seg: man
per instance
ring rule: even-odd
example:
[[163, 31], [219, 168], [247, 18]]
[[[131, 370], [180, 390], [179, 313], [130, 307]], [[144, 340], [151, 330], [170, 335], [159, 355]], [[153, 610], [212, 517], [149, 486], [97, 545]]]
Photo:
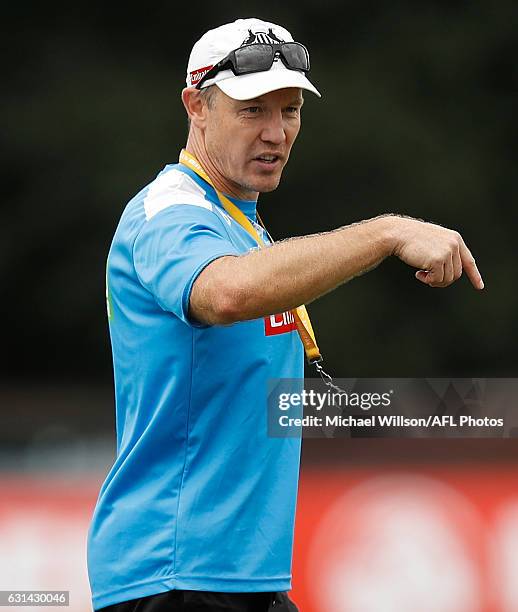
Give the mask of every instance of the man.
[[309, 54], [283, 27], [249, 18], [207, 32], [192, 48], [182, 99], [190, 122], [188, 141], [180, 163], [168, 166], [126, 206], [108, 256], [107, 291], [116, 391], [117, 457], [100, 493], [89, 536], [88, 561], [94, 608], [118, 612], [177, 610], [236, 611], [297, 610], [286, 594], [291, 585], [291, 557], [300, 451], [299, 438], [268, 438], [266, 431], [266, 385], [269, 378], [303, 378], [303, 340], [309, 355], [315, 349], [300, 307], [394, 255], [418, 270], [415, 277], [433, 287], [446, 287], [461, 276], [463, 268], [477, 290], [484, 286], [472, 256], [457, 232], [413, 219], [387, 215], [326, 233], [292, 239], [272, 246], [256, 217], [257, 194], [275, 190], [299, 130], [303, 89], [320, 95], [308, 79]]

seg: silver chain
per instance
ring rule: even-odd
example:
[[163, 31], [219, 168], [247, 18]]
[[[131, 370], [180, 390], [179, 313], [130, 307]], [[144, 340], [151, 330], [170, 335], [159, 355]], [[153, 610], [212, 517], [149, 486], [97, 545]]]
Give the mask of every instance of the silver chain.
[[319, 362], [314, 363], [316, 369], [319, 374], [325, 385], [341, 393], [348, 393], [345, 390], [333, 383], [333, 377], [325, 371]]

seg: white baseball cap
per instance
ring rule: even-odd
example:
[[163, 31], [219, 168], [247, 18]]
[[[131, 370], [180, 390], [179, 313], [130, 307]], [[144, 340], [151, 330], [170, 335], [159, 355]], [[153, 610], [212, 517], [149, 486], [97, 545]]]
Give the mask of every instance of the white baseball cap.
[[[272, 23], [253, 18], [237, 20], [208, 31], [194, 44], [188, 62], [186, 83], [188, 88], [195, 86], [211, 68], [224, 58], [232, 51], [246, 44], [292, 42], [294, 37], [284, 28]], [[201, 88], [216, 84], [229, 97], [239, 100], [251, 99], [272, 91], [289, 87], [295, 87], [308, 90], [321, 97], [319, 92], [306, 77], [304, 72], [287, 68], [282, 61], [274, 61], [270, 70], [236, 76], [230, 69], [220, 71], [214, 77], [204, 81]]]

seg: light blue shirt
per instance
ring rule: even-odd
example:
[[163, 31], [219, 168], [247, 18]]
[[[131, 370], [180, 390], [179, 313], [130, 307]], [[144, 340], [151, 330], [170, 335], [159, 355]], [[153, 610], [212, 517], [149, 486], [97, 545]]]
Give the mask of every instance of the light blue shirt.
[[[290, 316], [280, 314], [226, 326], [208, 326], [190, 320], [188, 313], [190, 293], [197, 275], [214, 259], [227, 255], [242, 255], [258, 245], [223, 209], [213, 189], [185, 166], [169, 165], [127, 205], [117, 228], [108, 257], [107, 274], [108, 309], [115, 381], [117, 456], [100, 492], [88, 537], [88, 566], [94, 609], [175, 589], [232, 592], [285, 591], [291, 589], [291, 563], [301, 438], [274, 438], [267, 435], [267, 385], [270, 378], [303, 378], [303, 348]], [[252, 222], [256, 223], [255, 201], [233, 200]]]

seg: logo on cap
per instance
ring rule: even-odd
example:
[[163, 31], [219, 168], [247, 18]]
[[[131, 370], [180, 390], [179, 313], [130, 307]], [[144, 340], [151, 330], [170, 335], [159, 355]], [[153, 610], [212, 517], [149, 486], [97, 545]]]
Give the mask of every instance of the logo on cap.
[[214, 65], [208, 65], [210, 66], [203, 67], [190, 72], [190, 78], [191, 86], [195, 86], [203, 77], [213, 66]]
[[252, 44], [273, 44], [284, 43], [285, 41], [280, 39], [273, 33], [272, 28], [269, 28], [267, 32], [261, 31], [253, 33], [251, 29], [248, 30], [249, 35], [243, 42], [241, 46]]

